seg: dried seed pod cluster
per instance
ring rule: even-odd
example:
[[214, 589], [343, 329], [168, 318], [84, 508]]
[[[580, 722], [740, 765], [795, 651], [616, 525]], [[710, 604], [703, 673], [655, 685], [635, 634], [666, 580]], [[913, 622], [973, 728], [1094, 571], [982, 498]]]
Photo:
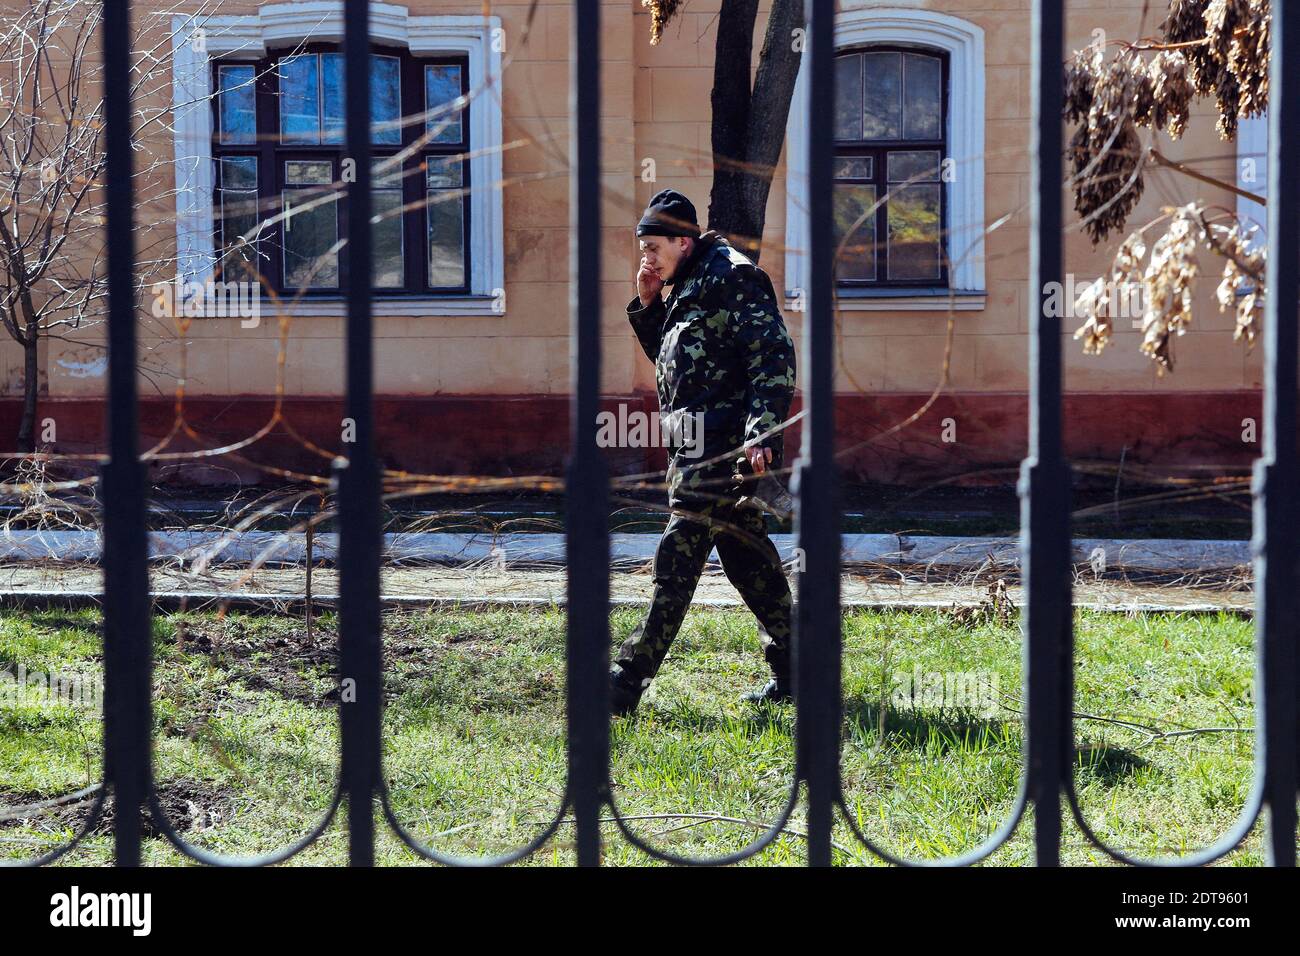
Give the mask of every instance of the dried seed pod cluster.
[[1084, 289], [1076, 299], [1074, 305], [1075, 314], [1085, 318], [1085, 323], [1075, 333], [1075, 339], [1084, 339], [1084, 353], [1089, 354], [1099, 354], [1110, 340], [1112, 329], [1112, 316], [1111, 301], [1106, 289], [1104, 277], [1100, 277]]
[[1144, 185], [1141, 170], [1143, 147], [1137, 128], [1139, 114], [1149, 122], [1154, 104], [1153, 86], [1138, 55], [1124, 51], [1103, 67], [1099, 49], [1091, 48], [1078, 52], [1066, 76], [1065, 116], [1079, 123], [1068, 145], [1070, 171], [1075, 193], [1075, 206], [1095, 244], [1122, 226], [1141, 197]]
[[1075, 206], [1095, 244], [1122, 227], [1143, 193], [1142, 165], [1145, 154], [1138, 127], [1167, 131], [1176, 140], [1185, 130], [1194, 93], [1186, 57], [1180, 50], [1161, 50], [1149, 63], [1135, 50], [1122, 50], [1106, 65], [1098, 47], [1077, 52], [1065, 75], [1065, 117], [1078, 124], [1069, 144], [1069, 156], [1075, 192]]
[[1250, 347], [1257, 336], [1263, 303], [1263, 280], [1267, 253], [1262, 245], [1251, 243], [1255, 227], [1246, 227], [1233, 215], [1219, 221], [1210, 220], [1205, 205], [1194, 203], [1166, 212], [1172, 218], [1166, 233], [1152, 245], [1150, 258], [1144, 270], [1141, 263], [1148, 250], [1141, 230], [1132, 232], [1122, 243], [1114, 259], [1107, 286], [1105, 276], [1084, 289], [1075, 301], [1075, 313], [1085, 319], [1073, 337], [1083, 340], [1085, 353], [1098, 355], [1111, 340], [1116, 297], [1138, 293], [1141, 310], [1143, 338], [1140, 349], [1157, 363], [1160, 376], [1173, 369], [1172, 338], [1185, 332], [1191, 321], [1194, 284], [1200, 272], [1196, 248], [1201, 244], [1225, 258], [1225, 267], [1216, 295], [1222, 313], [1232, 309], [1236, 315], [1235, 340], [1245, 340]]
[[[1218, 112], [1217, 129], [1222, 139], [1235, 139], [1239, 118], [1262, 114], [1267, 107], [1271, 10], [1269, 0], [1170, 0], [1160, 42], [1126, 45], [1108, 63], [1100, 46], [1078, 51], [1065, 71], [1065, 118], [1078, 124], [1068, 147], [1076, 209], [1095, 245], [1123, 227], [1143, 191], [1142, 173], [1146, 152], [1137, 131], [1142, 127], [1178, 138], [1185, 131], [1194, 97], [1214, 97]], [[1264, 294], [1264, 247], [1251, 241], [1254, 230], [1230, 214], [1208, 215], [1206, 205], [1196, 202], [1164, 212], [1170, 223], [1164, 235], [1153, 244], [1146, 267], [1141, 266], [1147, 249], [1142, 230], [1131, 233], [1116, 252], [1108, 283], [1100, 279], [1085, 288], [1073, 305], [1084, 321], [1075, 334], [1088, 354], [1100, 353], [1112, 338], [1116, 290], [1139, 289], [1141, 297], [1142, 352], [1154, 359], [1159, 375], [1173, 369], [1172, 340], [1191, 324], [1194, 282], [1199, 274], [1198, 245], [1226, 260], [1216, 296], [1221, 311], [1236, 313], [1235, 339], [1251, 346], [1257, 336]]]
[[1237, 109], [1239, 118], [1261, 115], [1267, 110], [1268, 96], [1269, 53], [1271, 42], [1271, 18], [1268, 0], [1251, 0], [1243, 29], [1235, 31], [1229, 49], [1227, 69], [1237, 77], [1239, 86]]
[[682, 4], [682, 0], [641, 0], [641, 5], [649, 10], [652, 14], [650, 45], [657, 45], [661, 40], [664, 27], [675, 16]]
[[1176, 210], [1168, 232], [1153, 244], [1149, 262], [1143, 277], [1144, 307], [1142, 322], [1143, 339], [1139, 349], [1157, 362], [1157, 372], [1161, 375], [1173, 368], [1171, 349], [1171, 336], [1184, 334], [1192, 319], [1193, 284], [1200, 271], [1196, 253], [1201, 230], [1198, 218], [1199, 209], [1195, 203]]
[[1190, 76], [1198, 95], [1204, 96], [1214, 93], [1217, 68], [1214, 64], [1213, 52], [1205, 42], [1206, 31], [1205, 14], [1210, 0], [1170, 0], [1169, 13], [1161, 28], [1164, 42], [1168, 44], [1187, 44], [1183, 49], [1190, 68]]
[[1085, 322], [1075, 333], [1075, 339], [1083, 338], [1085, 354], [1099, 354], [1110, 341], [1113, 329], [1112, 320], [1115, 311], [1113, 296], [1141, 296], [1144, 290], [1141, 262], [1146, 253], [1146, 245], [1141, 231], [1135, 231], [1122, 243], [1113, 262], [1108, 291], [1103, 278], [1099, 278], [1075, 300], [1075, 314], [1084, 318]]
[[1148, 118], [1150, 127], [1156, 130], [1165, 129], [1173, 139], [1179, 139], [1185, 130], [1189, 118], [1194, 89], [1189, 77], [1189, 65], [1185, 54], [1180, 51], [1159, 51], [1152, 60], [1147, 71], [1152, 84], [1152, 105]]
[[1078, 51], [1065, 70], [1065, 119], [1078, 124], [1068, 147], [1076, 207], [1094, 244], [1122, 228], [1143, 191], [1142, 165], [1145, 151], [1137, 128], [1165, 131], [1176, 140], [1185, 130], [1194, 96], [1214, 96], [1219, 112], [1217, 127], [1223, 139], [1235, 138], [1239, 117], [1259, 115], [1267, 106], [1270, 0], [1172, 0], [1169, 15], [1162, 25], [1163, 45], [1148, 62], [1136, 46], [1122, 49], [1107, 64], [1098, 46]]
[[1192, 82], [1199, 96], [1215, 96], [1219, 114], [1217, 126], [1222, 138], [1230, 139], [1235, 136], [1238, 118], [1260, 114], [1266, 107], [1268, 92], [1268, 57], [1271, 16], [1270, 0], [1173, 0], [1162, 30], [1165, 44], [1184, 44]]
[[1235, 311], [1236, 321], [1233, 337], [1235, 341], [1245, 340], [1248, 347], [1253, 345], [1259, 330], [1263, 304], [1263, 280], [1266, 262], [1266, 248], [1261, 244], [1251, 243], [1256, 227], [1245, 228], [1235, 219], [1229, 224], [1214, 224], [1210, 226], [1212, 243], [1226, 258], [1221, 282], [1215, 293], [1221, 312]]

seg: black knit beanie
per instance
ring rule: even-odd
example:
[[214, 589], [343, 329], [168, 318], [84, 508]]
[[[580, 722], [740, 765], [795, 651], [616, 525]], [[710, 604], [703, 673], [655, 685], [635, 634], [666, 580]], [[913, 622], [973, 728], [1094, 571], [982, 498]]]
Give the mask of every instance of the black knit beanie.
[[683, 194], [671, 189], [665, 189], [656, 194], [652, 199], [636, 229], [636, 236], [678, 236], [698, 238], [700, 233], [695, 207]]

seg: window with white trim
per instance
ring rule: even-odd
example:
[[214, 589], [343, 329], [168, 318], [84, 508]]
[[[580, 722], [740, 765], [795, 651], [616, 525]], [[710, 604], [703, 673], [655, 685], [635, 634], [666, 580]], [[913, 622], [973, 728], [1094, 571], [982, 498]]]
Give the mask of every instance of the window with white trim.
[[[284, 295], [336, 293], [347, 288], [347, 260], [337, 242], [348, 234], [348, 207], [342, 187], [346, 165], [342, 53], [330, 45], [299, 45], [255, 61], [219, 60], [214, 63], [214, 122], [216, 271], [228, 278], [255, 276]], [[421, 58], [379, 48], [371, 56], [371, 90], [373, 185], [373, 291], [377, 294], [465, 292], [471, 254], [466, 238], [468, 183], [463, 171], [469, 107], [456, 107], [467, 96], [464, 57]]]
[[[856, 138], [848, 136], [850, 123], [837, 131], [837, 176], [841, 207], [860, 200], [866, 186], [882, 192], [893, 190], [922, 209], [896, 209], [895, 236], [907, 239], [908, 249], [891, 279], [888, 260], [889, 203], [878, 209], [873, 232], [865, 241], [849, 240], [857, 260], [837, 268], [841, 308], [933, 308], [935, 301], [957, 295], [956, 309], [983, 309], [985, 286], [984, 235], [984, 49], [982, 28], [965, 20], [932, 10], [867, 7], [836, 12], [837, 85], [848, 88], [849, 101], [839, 96], [838, 112], [854, 111], [851, 82], [867, 83], [865, 58], [874, 53], [893, 55], [873, 60], [873, 81], [891, 86], [898, 98], [898, 130], [890, 128], [893, 115], [864, 117]], [[806, 211], [808, 207], [807, 136], [810, 119], [805, 57], [797, 80], [787, 128], [785, 287], [792, 302], [800, 301], [808, 273]], [[896, 147], [906, 152], [941, 153], [939, 174], [923, 162], [900, 181], [889, 172], [888, 153]], [[908, 56], [913, 57], [915, 81], [909, 102], [905, 74]], [[938, 271], [935, 267], [934, 229], [930, 219], [939, 217]], [[910, 194], [897, 188], [902, 182], [921, 187]], [[874, 301], [877, 296], [891, 297], [887, 306]], [[937, 104], [933, 73], [939, 68]], [[902, 121], [911, 107], [911, 129]], [[939, 112], [938, 130], [933, 123], [936, 106]], [[849, 161], [871, 157], [871, 163]]]
[[[327, 315], [339, 310], [347, 286], [346, 257], [331, 247], [347, 233], [347, 204], [336, 198], [345, 163], [342, 127], [342, 5], [335, 1], [264, 5], [251, 17], [174, 17], [173, 36], [179, 264], [187, 281], [255, 268], [275, 290]], [[404, 6], [371, 4], [374, 221], [375, 262], [373, 284], [376, 311], [397, 313], [419, 300], [422, 314], [499, 314], [504, 270], [501, 171], [500, 56], [495, 41], [499, 18], [471, 16], [410, 16]]]
[[948, 270], [942, 179], [945, 144], [946, 57], [938, 50], [873, 46], [837, 54], [834, 185], [834, 240], [840, 254], [836, 262], [836, 282], [843, 287], [946, 287]]

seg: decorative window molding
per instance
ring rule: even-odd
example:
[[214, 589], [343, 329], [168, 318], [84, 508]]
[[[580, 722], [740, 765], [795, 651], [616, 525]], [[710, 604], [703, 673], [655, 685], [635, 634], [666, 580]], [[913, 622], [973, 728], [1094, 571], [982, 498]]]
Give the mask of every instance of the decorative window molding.
[[[948, 210], [948, 253], [951, 259], [950, 286], [960, 292], [981, 292], [985, 290], [984, 233], [984, 118], [985, 83], [983, 31], [980, 27], [959, 18], [930, 10], [869, 7], [838, 12], [835, 21], [836, 50], [871, 44], [915, 45], [945, 50], [949, 56], [950, 80], [947, 139], [950, 156], [955, 162], [956, 180], [946, 183]], [[808, 178], [806, 164], [808, 122], [806, 69], [801, 63], [787, 124], [785, 286], [789, 298], [806, 285]], [[855, 301], [841, 297], [840, 308], [855, 309]], [[970, 298], [967, 308], [982, 308]], [[868, 307], [881, 308], [879, 301]]]
[[[342, 42], [343, 10], [340, 0], [310, 0], [262, 6], [255, 15], [194, 17], [179, 15], [172, 18], [173, 114], [175, 133], [178, 271], [186, 281], [199, 281], [211, 274], [214, 259], [212, 137], [212, 60], [222, 58], [258, 58], [272, 48], [305, 42]], [[470, 295], [454, 297], [450, 311], [441, 309], [442, 297], [406, 301], [406, 314], [500, 314], [499, 297], [504, 285], [504, 231], [502, 193], [496, 186], [502, 179], [501, 55], [493, 41], [502, 26], [498, 16], [410, 16], [406, 7], [372, 2], [369, 27], [373, 44], [404, 47], [413, 55], [461, 54], [467, 57], [471, 101], [469, 139], [470, 191]]]

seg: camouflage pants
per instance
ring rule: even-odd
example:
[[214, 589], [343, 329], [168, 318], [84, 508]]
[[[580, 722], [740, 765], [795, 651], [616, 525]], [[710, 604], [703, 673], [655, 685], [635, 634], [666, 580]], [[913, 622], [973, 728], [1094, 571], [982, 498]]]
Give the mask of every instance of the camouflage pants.
[[642, 681], [655, 676], [680, 628], [711, 550], [716, 546], [724, 572], [757, 619], [764, 656], [775, 673], [785, 674], [789, 672], [792, 598], [776, 548], [767, 535], [764, 514], [751, 509], [735, 507], [741, 485], [731, 480], [732, 465], [729, 461], [697, 468], [675, 458], [669, 472], [670, 500], [674, 512], [657, 547], [654, 562], [654, 596], [646, 617], [620, 648], [616, 661], [628, 675]]

